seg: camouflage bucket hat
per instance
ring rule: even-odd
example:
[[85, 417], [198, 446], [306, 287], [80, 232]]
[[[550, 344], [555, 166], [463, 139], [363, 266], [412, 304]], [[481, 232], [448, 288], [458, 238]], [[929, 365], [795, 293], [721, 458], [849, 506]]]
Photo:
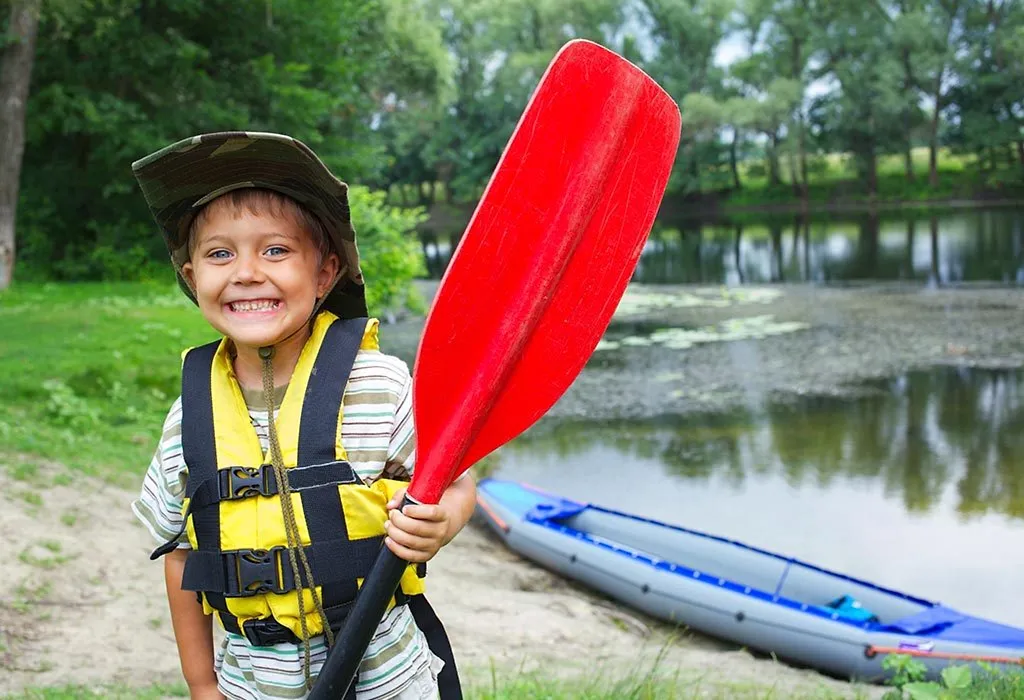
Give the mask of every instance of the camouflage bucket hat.
[[189, 256], [187, 237], [192, 220], [202, 207], [220, 195], [242, 188], [261, 188], [275, 191], [296, 200], [319, 218], [328, 232], [333, 250], [339, 255], [341, 266], [335, 284], [322, 303], [323, 308], [343, 318], [368, 316], [364, 286], [348, 201], [348, 185], [334, 176], [312, 150], [296, 139], [280, 134], [252, 132], [219, 132], [194, 136], [174, 143], [134, 162], [131, 167], [165, 240], [181, 288], [192, 301], [196, 302], [195, 294], [183, 277], [181, 270]]

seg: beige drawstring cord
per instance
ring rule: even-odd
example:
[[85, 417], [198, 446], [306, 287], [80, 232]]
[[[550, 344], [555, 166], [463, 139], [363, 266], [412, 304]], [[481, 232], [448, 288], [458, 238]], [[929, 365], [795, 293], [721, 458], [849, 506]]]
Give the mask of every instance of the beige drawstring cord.
[[280, 448], [274, 417], [274, 376], [272, 362], [275, 348], [271, 346], [258, 349], [261, 360], [264, 399], [267, 406], [271, 460], [278, 487], [278, 494], [282, 505], [289, 561], [297, 585], [298, 608], [304, 651], [304, 675], [307, 689], [311, 690], [313, 686], [310, 672], [311, 658], [310, 637], [307, 625], [303, 591], [308, 580], [315, 609], [321, 621], [329, 648], [334, 645], [334, 637], [322, 605], [299, 534], [291, 497], [292, 492]]

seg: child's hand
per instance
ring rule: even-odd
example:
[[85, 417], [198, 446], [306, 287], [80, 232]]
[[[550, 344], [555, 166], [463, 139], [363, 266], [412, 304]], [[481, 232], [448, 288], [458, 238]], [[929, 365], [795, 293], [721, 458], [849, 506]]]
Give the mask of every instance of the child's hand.
[[405, 495], [405, 488], [399, 490], [388, 504], [389, 519], [385, 524], [386, 537], [384, 542], [393, 553], [408, 562], [417, 563], [425, 562], [433, 558], [446, 542], [451, 518], [446, 507], [442, 504], [407, 505], [403, 511], [399, 510]]

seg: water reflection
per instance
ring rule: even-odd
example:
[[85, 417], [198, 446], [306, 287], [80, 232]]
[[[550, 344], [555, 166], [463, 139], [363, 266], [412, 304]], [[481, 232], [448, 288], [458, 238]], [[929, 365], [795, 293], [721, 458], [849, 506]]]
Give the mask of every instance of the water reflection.
[[790, 487], [825, 490], [857, 481], [899, 501], [907, 513], [926, 512], [936, 507], [948, 493], [953, 494], [955, 511], [964, 519], [991, 512], [1024, 520], [1024, 371], [945, 367], [858, 386], [858, 398], [815, 397], [765, 405], [724, 415], [667, 417], [652, 421], [587, 422], [575, 421], [543, 422], [509, 446], [501, 459], [514, 461], [517, 454], [546, 453], [568, 461], [598, 445], [615, 449], [627, 470], [635, 460], [659, 462], [671, 475], [688, 480], [712, 480], [727, 488], [738, 488], [755, 475], [780, 475]]
[[[876, 213], [827, 218], [815, 217], [766, 218], [755, 223], [704, 223], [697, 221], [657, 221], [636, 270], [634, 280], [645, 283], [723, 283], [728, 284], [794, 282], [830, 283], [863, 280], [902, 280], [939, 285], [970, 281], [985, 281], [1016, 285], [1024, 282], [1024, 209], [992, 209], [949, 212], [931, 215]], [[426, 229], [420, 234], [430, 277], [439, 279], [457, 242], [449, 234]]]
[[1013, 555], [1024, 541], [1024, 411], [1024, 371], [943, 368], [861, 385], [858, 398], [809, 398], [783, 403], [766, 403], [741, 412], [641, 422], [543, 421], [498, 452], [496, 476], [526, 481], [554, 492], [741, 540], [1013, 624], [1024, 625], [1024, 607], [1019, 604], [1024, 572]]

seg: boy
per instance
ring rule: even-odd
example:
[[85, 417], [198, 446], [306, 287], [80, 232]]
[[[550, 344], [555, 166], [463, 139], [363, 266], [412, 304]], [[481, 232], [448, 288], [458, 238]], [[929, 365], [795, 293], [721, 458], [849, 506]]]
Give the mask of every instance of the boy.
[[[150, 558], [165, 556], [166, 587], [181, 665], [192, 698], [298, 698], [306, 696], [381, 542], [411, 564], [364, 657], [350, 697], [366, 700], [462, 697], [445, 632], [422, 596], [424, 564], [460, 531], [474, 511], [475, 487], [470, 477], [457, 480], [436, 505], [399, 506], [415, 463], [410, 373], [404, 362], [378, 351], [376, 319], [368, 319], [355, 236], [349, 217], [347, 189], [302, 142], [277, 134], [226, 132], [196, 136], [169, 146], [134, 163], [132, 168], [164, 237], [181, 286], [223, 340], [185, 352], [182, 370], [182, 395], [167, 414], [161, 441], [132, 510], [162, 544]], [[210, 616], [215, 614], [227, 633], [215, 654]]]

